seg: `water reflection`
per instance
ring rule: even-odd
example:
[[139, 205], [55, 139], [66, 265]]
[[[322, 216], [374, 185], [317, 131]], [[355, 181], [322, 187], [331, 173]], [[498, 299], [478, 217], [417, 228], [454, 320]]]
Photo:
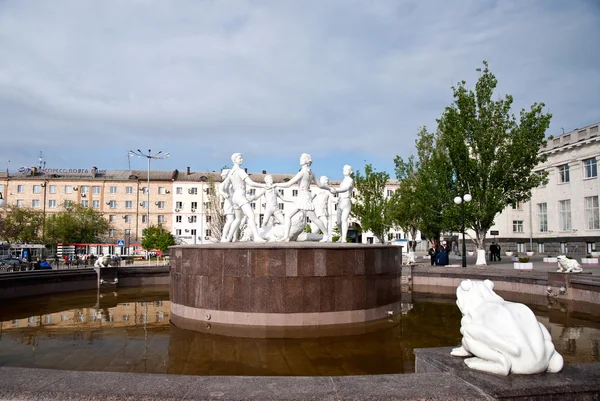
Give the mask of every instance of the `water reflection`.
[[[455, 346], [460, 340], [460, 313], [451, 298], [413, 297], [413, 303], [403, 308], [407, 313], [378, 323], [377, 330], [365, 330], [360, 334], [331, 336], [319, 338], [284, 338], [276, 339], [231, 337], [184, 330], [170, 324], [170, 303], [168, 299], [168, 287], [152, 287], [143, 289], [119, 289], [117, 293], [88, 292], [24, 299], [0, 313], [0, 365], [78, 370], [161, 373], [197, 375], [341, 375], [407, 373], [414, 372], [413, 348]], [[557, 348], [567, 363], [600, 361], [600, 326], [597, 317], [582, 316], [571, 310], [550, 309], [532, 306], [538, 318], [548, 328]]]

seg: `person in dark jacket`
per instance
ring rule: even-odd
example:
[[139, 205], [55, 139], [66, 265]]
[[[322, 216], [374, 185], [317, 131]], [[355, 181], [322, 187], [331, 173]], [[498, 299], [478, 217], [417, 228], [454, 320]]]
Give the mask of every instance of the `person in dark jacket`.
[[444, 266], [448, 264], [449, 264], [449, 259], [448, 252], [446, 251], [444, 246], [442, 245], [440, 248], [440, 250], [436, 256], [436, 265], [440, 266]]
[[432, 267], [435, 264], [438, 252], [438, 249], [435, 243], [436, 242], [434, 242], [428, 252], [429, 257], [430, 255], [430, 261]]

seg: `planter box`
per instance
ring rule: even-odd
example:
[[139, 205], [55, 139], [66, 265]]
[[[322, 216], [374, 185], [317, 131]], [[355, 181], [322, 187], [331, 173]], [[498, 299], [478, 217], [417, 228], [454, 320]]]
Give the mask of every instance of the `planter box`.
[[526, 252], [526, 254], [529, 258], [530, 257], [534, 255], [534, 252]]
[[513, 252], [508, 251], [504, 253], [506, 254], [505, 255], [509, 257], [513, 255]]
[[520, 262], [515, 262], [514, 265], [514, 269], [523, 270], [532, 270], [533, 268], [533, 263], [531, 262], [522, 263]]
[[473, 256], [474, 255], [474, 251], [469, 251], [467, 252], [469, 256]]
[[600, 252], [591, 252], [592, 257], [600, 257]]
[[543, 260], [544, 263], [558, 263], [557, 258], [555, 257], [544, 257]]
[[599, 264], [598, 263], [598, 258], [582, 258], [581, 261], [582, 264], [593, 265]]

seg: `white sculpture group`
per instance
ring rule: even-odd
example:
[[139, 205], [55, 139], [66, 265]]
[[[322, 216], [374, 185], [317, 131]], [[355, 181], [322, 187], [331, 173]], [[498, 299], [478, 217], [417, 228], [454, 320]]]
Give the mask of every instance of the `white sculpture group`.
[[489, 280], [482, 281], [464, 280], [457, 289], [457, 304], [463, 315], [461, 322], [462, 346], [452, 349], [451, 356], [472, 356], [464, 361], [469, 368], [499, 375], [507, 375], [511, 372], [518, 374], [532, 374], [544, 372], [559, 372], [563, 366], [563, 358], [555, 349], [548, 331], [536, 318], [532, 311], [526, 305], [506, 301], [493, 291], [493, 282]]
[[[272, 176], [266, 174], [264, 184], [254, 182], [242, 168], [243, 158], [241, 153], [234, 153], [231, 158], [234, 167], [221, 171], [222, 181], [219, 191], [224, 199], [225, 224], [223, 228], [221, 242], [232, 242], [237, 240], [237, 234], [244, 217], [253, 242], [279, 241], [284, 242], [297, 240], [306, 226], [306, 217], [310, 218], [322, 233], [321, 242], [332, 241], [332, 228], [329, 222], [329, 203], [337, 203], [337, 225], [340, 231], [340, 242], [345, 242], [348, 229], [348, 221], [354, 184], [352, 177], [352, 167], [346, 164], [343, 169], [344, 178], [339, 187], [330, 188], [328, 177], [322, 176], [318, 182], [311, 169], [312, 159], [309, 154], [303, 153], [300, 158], [301, 169], [293, 178], [286, 182], [274, 184]], [[265, 211], [262, 226], [257, 225], [251, 203], [263, 195], [265, 199]], [[298, 189], [297, 198], [293, 201], [286, 199], [280, 194], [279, 189], [288, 188], [296, 184]], [[293, 203], [285, 214], [279, 209], [279, 201]], [[260, 192], [249, 196], [247, 187], [261, 188]], [[311, 183], [320, 188], [313, 193], [310, 189]], [[336, 199], [332, 194], [339, 194]]]

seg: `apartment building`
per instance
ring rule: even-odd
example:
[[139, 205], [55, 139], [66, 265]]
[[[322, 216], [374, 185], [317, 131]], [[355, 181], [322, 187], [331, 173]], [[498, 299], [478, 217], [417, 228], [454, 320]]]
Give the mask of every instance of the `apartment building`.
[[497, 231], [496, 241], [500, 243], [503, 250], [510, 250], [519, 252], [532, 251], [542, 254], [573, 254], [579, 256], [590, 252], [594, 248], [600, 249], [600, 225], [599, 204], [600, 186], [598, 180], [598, 161], [600, 157], [600, 145], [599, 124], [597, 123], [551, 138], [541, 152], [548, 155], [547, 161], [534, 169], [538, 172], [548, 171], [548, 183], [532, 190], [531, 201], [511, 205], [496, 217], [494, 225], [488, 234], [488, 238], [494, 239], [490, 232]]

